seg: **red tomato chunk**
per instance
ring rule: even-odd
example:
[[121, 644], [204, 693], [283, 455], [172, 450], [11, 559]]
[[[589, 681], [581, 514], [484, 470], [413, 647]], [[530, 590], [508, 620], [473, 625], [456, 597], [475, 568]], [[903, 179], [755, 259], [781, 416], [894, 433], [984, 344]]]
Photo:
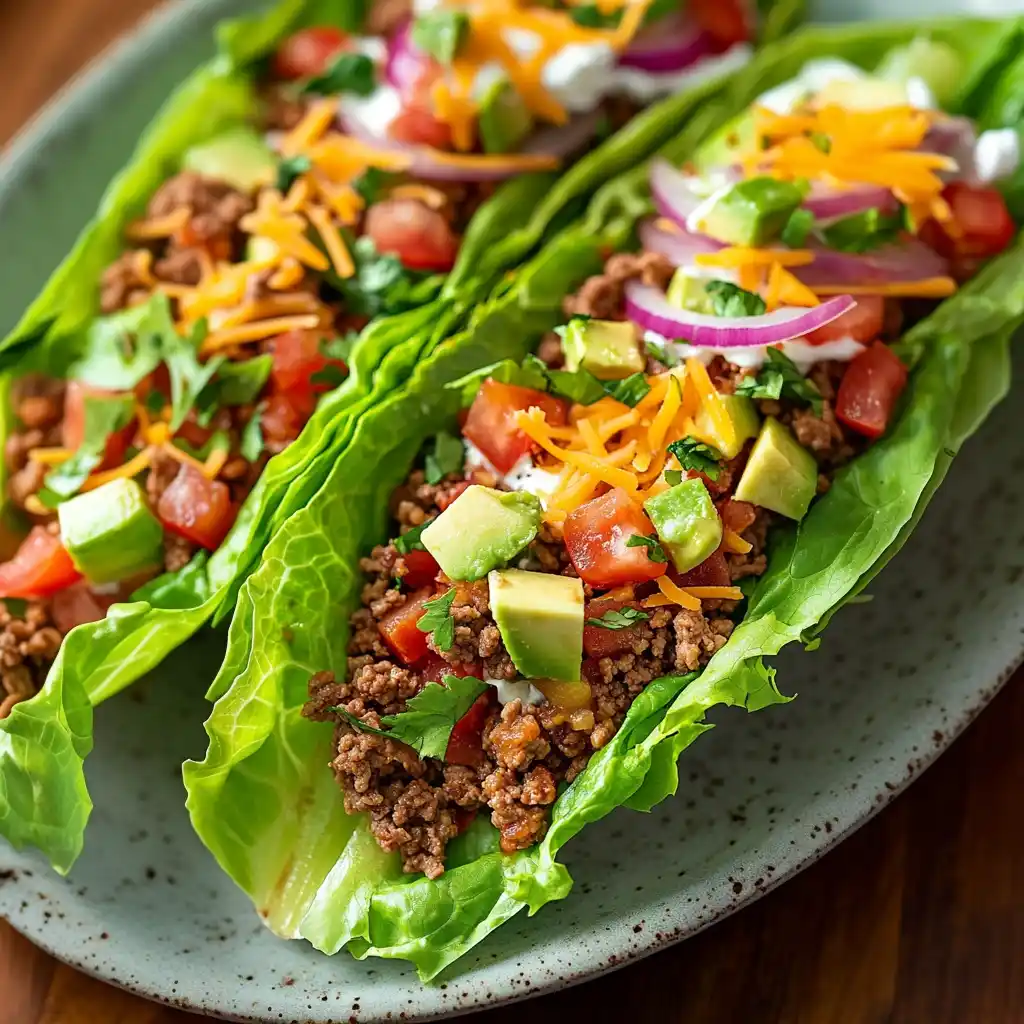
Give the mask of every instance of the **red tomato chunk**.
[[339, 29], [327, 25], [303, 29], [286, 38], [275, 53], [272, 68], [274, 74], [278, 79], [293, 80], [324, 74], [335, 55], [348, 47], [348, 36]]
[[469, 411], [463, 430], [464, 436], [474, 444], [500, 473], [508, 473], [522, 457], [533, 450], [533, 442], [518, 426], [515, 419], [517, 413], [536, 406], [544, 412], [547, 422], [552, 425], [564, 425], [567, 421], [568, 403], [536, 390], [487, 379], [483, 383]]
[[394, 253], [405, 267], [415, 270], [443, 272], [452, 269], [458, 252], [458, 240], [442, 214], [413, 199], [390, 199], [375, 204], [367, 211], [364, 229], [379, 253]]
[[876, 342], [851, 361], [841, 381], [836, 401], [836, 417], [847, 427], [869, 438], [877, 438], [885, 431], [894, 407], [907, 382], [907, 370], [896, 355], [884, 343]]
[[157, 516], [168, 530], [207, 550], [215, 550], [221, 543], [233, 524], [236, 513], [227, 485], [222, 482], [209, 480], [192, 465], [183, 464], [171, 484], [162, 494], [157, 505]]
[[378, 623], [378, 628], [384, 640], [395, 654], [408, 666], [429, 655], [428, 640], [427, 634], [418, 629], [417, 624], [419, 620], [425, 613], [423, 605], [432, 598], [432, 587], [425, 587], [412, 594], [406, 602], [389, 613]]
[[32, 529], [11, 560], [0, 564], [0, 598], [20, 598], [27, 599], [48, 597], [69, 586], [82, 578], [60, 540], [59, 536], [52, 533], [44, 526], [37, 526]]
[[628, 546], [629, 538], [636, 536], [648, 537], [655, 533], [653, 525], [639, 504], [635, 503], [626, 491], [618, 488], [582, 505], [569, 514], [564, 525], [564, 539], [571, 560], [580, 578], [593, 587], [608, 588], [630, 583], [640, 583], [658, 578], [667, 571], [667, 563], [651, 561], [647, 545]]

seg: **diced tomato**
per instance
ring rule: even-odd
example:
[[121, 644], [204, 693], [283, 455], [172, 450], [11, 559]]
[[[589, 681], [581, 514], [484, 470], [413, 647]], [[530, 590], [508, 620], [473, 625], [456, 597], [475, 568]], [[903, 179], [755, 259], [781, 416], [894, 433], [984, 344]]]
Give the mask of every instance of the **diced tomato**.
[[686, 9], [698, 26], [711, 37], [717, 52], [724, 52], [736, 44], [747, 41], [751, 34], [746, 7], [743, 0], [687, 0]]
[[348, 46], [348, 36], [339, 29], [329, 26], [318, 26], [300, 30], [285, 39], [274, 54], [272, 68], [274, 76], [280, 79], [292, 80], [314, 76], [325, 72], [334, 56]]
[[599, 619], [609, 611], [617, 611], [627, 607], [639, 608], [639, 603], [610, 600], [598, 600], [587, 603], [584, 616], [583, 645], [587, 657], [600, 658], [631, 650], [635, 642], [640, 638], [644, 625], [643, 621], [624, 629], [609, 629], [586, 624], [591, 619]]
[[0, 598], [37, 598], [48, 597], [69, 586], [82, 578], [62, 544], [59, 537], [40, 524], [32, 529], [11, 560], [0, 564]]
[[386, 615], [378, 624], [378, 628], [384, 640], [396, 655], [407, 665], [412, 665], [429, 654], [428, 635], [416, 627], [418, 622], [425, 612], [423, 605], [431, 599], [433, 591], [431, 587], [425, 587], [410, 595], [407, 601]]
[[273, 451], [280, 451], [298, 437], [312, 412], [315, 404], [315, 397], [311, 395], [304, 396], [296, 392], [271, 394], [262, 404], [260, 425], [267, 446]]
[[844, 338], [851, 338], [856, 341], [866, 344], [878, 338], [883, 329], [885, 318], [885, 299], [881, 296], [868, 295], [857, 297], [855, 306], [831, 322], [806, 335], [806, 340], [812, 344], [819, 344]]
[[188, 464], [182, 464], [175, 478], [159, 498], [156, 514], [167, 529], [208, 550], [215, 550], [221, 543], [233, 524], [237, 511], [231, 500], [229, 489], [225, 483], [208, 479], [199, 470]]
[[413, 550], [402, 556], [408, 572], [402, 578], [403, 584], [411, 588], [416, 589], [433, 584], [434, 580], [440, 569], [439, 565], [431, 554], [424, 550]]
[[73, 628], [82, 624], [103, 619], [110, 606], [121, 598], [116, 595], [96, 594], [84, 580], [54, 594], [51, 601], [50, 612], [55, 625], [62, 634], [67, 634]]
[[718, 511], [723, 523], [723, 527], [740, 534], [754, 523], [757, 514], [755, 506], [750, 503], [730, 498], [718, 505]]
[[725, 586], [730, 586], [732, 582], [724, 553], [720, 548], [698, 565], [685, 573], [677, 576], [673, 575], [674, 580], [682, 587]]
[[567, 421], [568, 403], [537, 390], [503, 383], [489, 378], [483, 382], [471, 407], [462, 432], [500, 472], [507, 473], [525, 455], [533, 449], [533, 442], [518, 426], [514, 419], [515, 414], [535, 406], [542, 410], [549, 425], [564, 425]]
[[213, 427], [202, 427], [196, 422], [195, 410], [190, 410], [185, 420], [176, 432], [174, 436], [183, 440], [194, 448], [199, 449], [203, 448], [215, 432]]
[[453, 664], [447, 662], [444, 658], [432, 651], [428, 651], [428, 655], [414, 666], [418, 673], [428, 682], [442, 682], [445, 676], [452, 675], [460, 678], [470, 676], [480, 677], [483, 670], [482, 666], [476, 662]]
[[478, 698], [465, 714], [455, 725], [450, 736], [444, 759], [448, 764], [463, 765], [473, 767], [481, 763], [483, 759], [482, 735], [490, 709], [490, 694], [485, 693]]
[[[125, 394], [118, 391], [94, 387], [78, 381], [67, 381], [65, 392], [64, 417], [62, 428], [63, 447], [73, 451], [81, 445], [85, 432], [85, 398], [110, 398]], [[125, 428], [110, 435], [107, 440], [104, 457], [97, 469], [109, 469], [121, 464], [135, 431], [134, 418]]]
[[564, 522], [564, 540], [571, 560], [580, 578], [591, 586], [605, 588], [657, 579], [667, 571], [667, 563], [651, 561], [646, 545], [628, 546], [629, 538], [636, 536], [646, 537], [655, 533], [653, 525], [639, 504], [635, 503], [626, 491], [617, 488], [574, 509]]
[[876, 342], [852, 360], [841, 381], [836, 402], [836, 416], [845, 426], [869, 438], [878, 438], [885, 430], [894, 407], [907, 382], [907, 370], [897, 356], [884, 343]]
[[407, 269], [442, 272], [452, 269], [458, 252], [458, 240], [442, 214], [413, 199], [387, 199], [372, 205], [367, 212], [364, 224], [364, 233], [371, 238], [378, 252], [395, 254]]
[[469, 480], [457, 482], [451, 489], [438, 495], [437, 501], [440, 511], [444, 511], [459, 497], [468, 489], [471, 484]]
[[329, 357], [322, 351], [323, 332], [295, 330], [276, 336], [271, 343], [272, 363], [270, 381], [273, 390], [290, 393], [297, 392], [303, 394], [310, 392], [315, 394], [330, 390], [331, 385], [328, 381], [318, 382], [311, 381], [314, 376], [329, 368], [345, 373], [347, 368], [343, 360]]
[[417, 105], [405, 107], [393, 120], [388, 129], [389, 135], [397, 141], [408, 144], [427, 146], [442, 150], [452, 150], [453, 140], [451, 126], [434, 115], [429, 108]]
[[937, 221], [930, 221], [922, 228], [921, 237], [938, 252], [950, 260], [952, 276], [961, 281], [973, 276], [982, 261], [1001, 252], [1010, 245], [1016, 235], [1016, 226], [1001, 193], [997, 189], [973, 186], [964, 182], [952, 182], [941, 193], [952, 213], [956, 229], [950, 233]]

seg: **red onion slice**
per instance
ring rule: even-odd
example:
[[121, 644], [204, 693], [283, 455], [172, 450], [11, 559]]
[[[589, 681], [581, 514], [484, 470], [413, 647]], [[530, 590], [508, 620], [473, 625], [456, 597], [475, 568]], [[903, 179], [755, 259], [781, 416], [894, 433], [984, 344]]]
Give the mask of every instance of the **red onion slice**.
[[723, 243], [718, 242], [704, 235], [682, 231], [672, 231], [659, 227], [653, 218], [647, 218], [639, 224], [638, 235], [644, 250], [666, 256], [676, 267], [692, 265], [697, 255], [716, 252], [725, 247]]
[[413, 89], [420, 80], [426, 67], [430, 62], [430, 58], [414, 47], [411, 38], [411, 20], [406, 20], [391, 37], [388, 41], [388, 49], [385, 73], [388, 82], [403, 94]]
[[851, 286], [890, 282], [912, 282], [949, 274], [949, 263], [920, 239], [908, 238], [896, 244], [889, 245], [864, 253], [856, 254], [840, 252], [816, 245], [810, 246], [816, 257], [812, 263], [791, 269], [795, 276], [810, 287], [827, 284]]
[[856, 305], [854, 298], [848, 295], [836, 296], [812, 308], [785, 307], [761, 316], [730, 318], [712, 316], [681, 309], [669, 303], [661, 290], [632, 280], [626, 286], [626, 315], [642, 329], [652, 331], [666, 338], [686, 340], [692, 344], [712, 348], [729, 348], [759, 346], [787, 341], [807, 334], [835, 320]]
[[896, 199], [888, 189], [880, 186], [857, 186], [847, 189], [840, 189], [828, 186], [820, 182], [814, 182], [808, 195], [802, 205], [813, 214], [817, 220], [827, 222], [854, 215], [877, 207], [883, 215], [893, 215], [899, 208]]
[[676, 72], [692, 65], [715, 52], [714, 42], [710, 36], [686, 18], [682, 12], [675, 12], [645, 27], [634, 39], [620, 57], [618, 64], [654, 73]]
[[685, 229], [688, 218], [706, 198], [697, 194], [688, 178], [663, 158], [657, 157], [650, 162], [649, 183], [656, 208], [660, 214]]

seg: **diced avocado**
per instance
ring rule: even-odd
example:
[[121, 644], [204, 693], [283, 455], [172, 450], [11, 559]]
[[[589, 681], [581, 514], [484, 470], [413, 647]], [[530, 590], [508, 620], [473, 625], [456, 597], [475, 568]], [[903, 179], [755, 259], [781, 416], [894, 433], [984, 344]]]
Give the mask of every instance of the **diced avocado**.
[[721, 395], [720, 399], [724, 405], [733, 425], [734, 437], [732, 443], [728, 443], [716, 430], [712, 418], [702, 404], [694, 420], [695, 436], [719, 450], [726, 459], [736, 458], [747, 440], [757, 436], [760, 428], [760, 417], [755, 405], [751, 399], [741, 395]]
[[907, 92], [904, 83], [872, 77], [866, 77], [856, 80], [839, 79], [829, 82], [815, 95], [815, 106], [834, 104], [852, 110], [876, 110], [894, 106], [904, 106], [907, 102]]
[[246, 260], [256, 262], [273, 259], [278, 253], [278, 244], [265, 236], [253, 235], [248, 238], [246, 246]]
[[449, 579], [460, 581], [472, 581], [505, 564], [531, 542], [538, 530], [542, 509], [539, 499], [528, 492], [504, 492], [473, 484], [426, 527], [419, 538]]
[[694, 277], [687, 273], [687, 268], [681, 267], [675, 271], [667, 289], [666, 298], [670, 303], [678, 308], [709, 315], [713, 313], [711, 297], [706, 289], [707, 279]]
[[507, 651], [518, 671], [526, 677], [571, 681], [580, 680], [584, 615], [584, 594], [582, 580], [557, 574], [509, 569], [491, 572], [488, 577], [490, 607]]
[[645, 369], [645, 360], [636, 337], [636, 330], [631, 322], [576, 318], [570, 321], [563, 334], [562, 341], [566, 369], [573, 372], [581, 368], [588, 371], [600, 379], [613, 380], [622, 379]]
[[659, 539], [678, 572], [685, 572], [700, 564], [720, 546], [723, 535], [722, 522], [704, 482], [698, 478], [686, 478], [676, 485], [644, 501], [644, 507], [656, 529]]
[[777, 237], [793, 212], [802, 202], [805, 192], [798, 184], [764, 176], [752, 178], [736, 183], [714, 201], [701, 220], [700, 230], [718, 240], [732, 245], [761, 246]]
[[889, 51], [874, 73], [879, 77], [906, 84], [912, 78], [922, 79], [927, 85], [940, 106], [944, 107], [959, 93], [964, 75], [964, 62], [956, 50], [946, 43], [919, 36], [906, 45]]
[[260, 185], [272, 181], [276, 168], [276, 159], [265, 141], [255, 132], [247, 128], [236, 128], [215, 137], [186, 151], [183, 161], [183, 166], [204, 176], [222, 181], [243, 192], [252, 192]]
[[756, 120], [752, 106], [728, 122], [698, 148], [694, 160], [695, 167], [699, 173], [736, 165], [742, 158], [757, 150]]
[[132, 479], [120, 478], [72, 498], [57, 507], [62, 540], [77, 569], [91, 581], [97, 583], [116, 582], [130, 577], [159, 562], [164, 530], [149, 509], [140, 486]]
[[509, 153], [517, 150], [525, 138], [532, 132], [534, 124], [532, 115], [519, 93], [509, 81], [503, 78], [494, 81], [484, 94], [480, 102], [478, 128], [484, 151], [488, 153]]
[[764, 507], [794, 520], [800, 520], [805, 515], [817, 489], [817, 465], [812, 455], [799, 444], [787, 427], [774, 418], [770, 417], [765, 420], [735, 492], [736, 499]]

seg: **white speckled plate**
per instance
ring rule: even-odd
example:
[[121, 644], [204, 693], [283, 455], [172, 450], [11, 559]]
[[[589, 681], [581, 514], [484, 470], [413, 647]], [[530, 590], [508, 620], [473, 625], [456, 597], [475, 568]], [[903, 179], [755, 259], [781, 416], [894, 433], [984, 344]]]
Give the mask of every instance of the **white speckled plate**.
[[[649, 816], [621, 812], [590, 828], [566, 852], [577, 890], [533, 919], [516, 918], [474, 952], [444, 987], [421, 988], [412, 971], [396, 964], [323, 957], [309, 947], [273, 938], [193, 836], [184, 809], [179, 764], [203, 749], [204, 689], [222, 649], [222, 639], [209, 633], [184, 649], [148, 681], [100, 708], [88, 777], [97, 808], [87, 834], [86, 852], [67, 880], [58, 878], [37, 858], [0, 844], [0, 914], [49, 951], [80, 968], [157, 1000], [237, 1019], [310, 1021], [422, 1019], [489, 1005], [578, 981], [691, 934], [795, 873], [868, 818], [946, 746], [988, 700], [1021, 657], [1024, 625], [1024, 537], [1006, 529], [1007, 511], [1024, 505], [1024, 410], [1007, 402], [969, 445], [911, 543], [873, 588], [874, 602], [850, 608], [835, 619], [817, 653], [791, 652], [779, 660], [780, 680], [799, 700], [749, 717], [737, 711], [717, 716], [722, 725], [685, 755], [683, 791]], [[166, 9], [76, 86], [14, 147], [0, 177], [0, 222], [7, 237], [19, 239], [20, 261], [7, 267], [0, 288], [0, 328], [6, 329], [61, 255], [160, 99], [207, 52], [212, 24], [244, 0], [197, 0]]]

